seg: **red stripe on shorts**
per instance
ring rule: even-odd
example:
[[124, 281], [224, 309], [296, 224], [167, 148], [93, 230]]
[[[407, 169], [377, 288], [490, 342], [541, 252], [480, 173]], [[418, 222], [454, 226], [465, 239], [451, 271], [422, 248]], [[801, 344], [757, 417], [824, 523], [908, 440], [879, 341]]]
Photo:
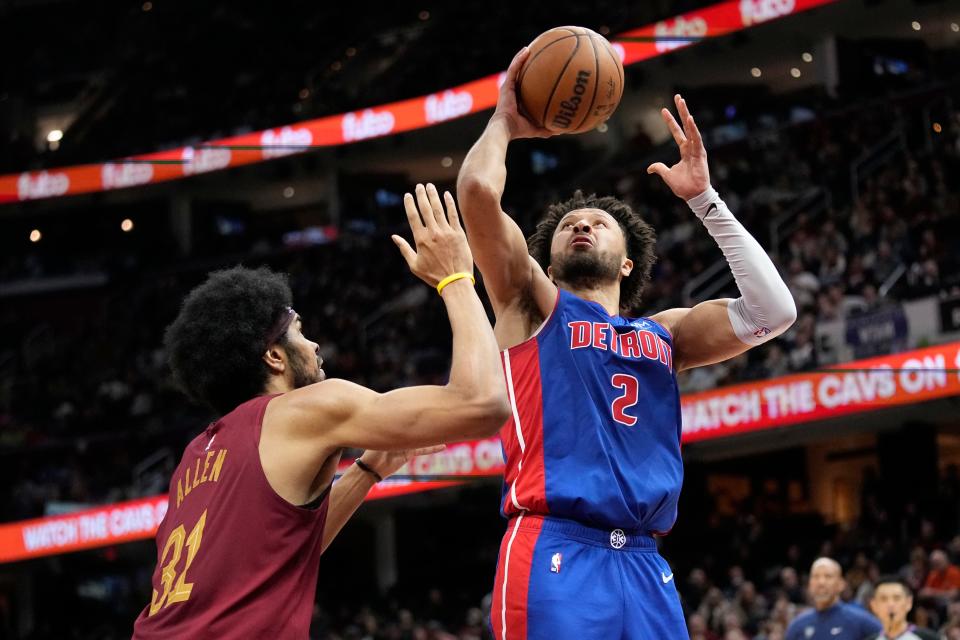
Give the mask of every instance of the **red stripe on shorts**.
[[528, 520], [521, 515], [511, 521], [501, 544], [499, 561], [496, 575], [491, 610], [491, 624], [495, 640], [527, 640], [527, 604], [533, 555], [543, 522], [542, 518], [532, 518]]

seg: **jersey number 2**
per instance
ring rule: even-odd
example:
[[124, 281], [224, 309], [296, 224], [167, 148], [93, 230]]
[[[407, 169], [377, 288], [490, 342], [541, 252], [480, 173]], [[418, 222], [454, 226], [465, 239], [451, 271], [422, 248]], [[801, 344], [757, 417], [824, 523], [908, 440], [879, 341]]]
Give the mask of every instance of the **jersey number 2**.
[[625, 374], [614, 374], [611, 379], [612, 384], [614, 387], [622, 390], [622, 394], [612, 402], [611, 410], [613, 419], [622, 424], [629, 426], [633, 426], [637, 423], [637, 418], [626, 413], [626, 410], [634, 406], [638, 402], [639, 390], [639, 382], [635, 377]]
[[[200, 546], [207, 513], [205, 509], [198, 521], [188, 536], [182, 524], [173, 530], [168, 537], [161, 555], [160, 565], [167, 559], [168, 553], [172, 551], [169, 562], [163, 567], [160, 578], [163, 590], [162, 595], [153, 589], [149, 612], [149, 617], [155, 614], [163, 607], [188, 600], [192, 591], [193, 583], [186, 582], [186, 574]], [[178, 579], [175, 567], [181, 558], [184, 542], [188, 550], [185, 565]]]

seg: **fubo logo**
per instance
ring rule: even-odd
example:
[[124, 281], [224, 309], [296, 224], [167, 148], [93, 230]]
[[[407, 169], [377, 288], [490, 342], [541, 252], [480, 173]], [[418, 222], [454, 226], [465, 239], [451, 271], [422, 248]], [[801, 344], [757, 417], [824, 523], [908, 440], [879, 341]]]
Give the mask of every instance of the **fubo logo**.
[[70, 180], [66, 174], [53, 172], [42, 171], [36, 174], [24, 173], [18, 177], [17, 184], [18, 198], [22, 200], [37, 199], [63, 195], [69, 190]]
[[265, 159], [280, 157], [300, 152], [313, 143], [313, 136], [309, 129], [304, 128], [285, 126], [278, 131], [274, 130], [265, 130], [261, 136], [262, 153]]
[[394, 115], [389, 111], [376, 111], [372, 109], [367, 109], [361, 112], [359, 116], [355, 113], [349, 113], [344, 116], [342, 124], [342, 131], [345, 142], [349, 142], [386, 135], [393, 130], [395, 121]]
[[150, 182], [153, 177], [153, 166], [149, 164], [119, 163], [106, 163], [102, 166], [101, 175], [103, 189], [114, 189], [140, 185]]
[[183, 150], [182, 159], [184, 160], [183, 171], [185, 175], [193, 175], [218, 170], [228, 167], [231, 161], [231, 150], [224, 148], [203, 148], [198, 150], [191, 147], [187, 147]]
[[472, 95], [466, 91], [447, 90], [440, 94], [433, 94], [428, 96], [425, 101], [425, 115], [427, 123], [436, 123], [452, 119], [469, 113], [473, 105]]
[[691, 44], [691, 38], [703, 37], [707, 35], [708, 29], [707, 23], [702, 17], [696, 16], [689, 19], [680, 16], [673, 20], [666, 20], [657, 23], [654, 28], [654, 34], [656, 38], [655, 47], [658, 52], [670, 51]]
[[748, 27], [752, 25], [761, 23], [787, 15], [793, 12], [795, 8], [795, 0], [741, 0], [739, 7], [743, 24]]

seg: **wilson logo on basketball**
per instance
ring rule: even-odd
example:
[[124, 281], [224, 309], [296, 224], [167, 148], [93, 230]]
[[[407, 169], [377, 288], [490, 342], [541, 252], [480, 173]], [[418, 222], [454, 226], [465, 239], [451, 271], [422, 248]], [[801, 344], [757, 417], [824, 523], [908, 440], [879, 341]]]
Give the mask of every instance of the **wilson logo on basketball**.
[[121, 188], [144, 184], [151, 181], [154, 174], [152, 165], [148, 164], [105, 163], [102, 168], [101, 173], [102, 185], [104, 189], [112, 189]]
[[559, 128], [565, 129], [570, 127], [573, 123], [583, 99], [582, 97], [585, 92], [590, 81], [591, 72], [586, 70], [580, 70], [577, 75], [576, 82], [573, 88], [573, 95], [560, 103], [560, 108], [554, 116], [552, 120], [552, 124]]
[[739, 7], [743, 24], [747, 27], [787, 15], [793, 12], [796, 4], [795, 0], [741, 0]]
[[388, 111], [377, 112], [372, 109], [366, 109], [358, 116], [354, 113], [349, 113], [344, 116], [342, 123], [343, 138], [347, 142], [371, 138], [386, 135], [394, 129], [395, 118], [392, 112]]
[[688, 20], [681, 16], [673, 20], [662, 21], [655, 24], [654, 33], [656, 38], [655, 47], [658, 52], [665, 52], [692, 44], [691, 38], [707, 36], [708, 24], [702, 17], [696, 16]]
[[70, 181], [67, 175], [62, 173], [51, 173], [43, 171], [37, 174], [24, 173], [20, 175], [17, 181], [18, 197], [21, 200], [36, 199], [63, 195], [69, 190]]
[[448, 90], [439, 95], [433, 94], [428, 96], [425, 101], [425, 118], [428, 123], [436, 123], [456, 118], [469, 113], [473, 105], [473, 99], [470, 92]]
[[186, 175], [193, 175], [225, 168], [230, 164], [232, 156], [229, 149], [221, 149], [207, 148], [196, 150], [191, 147], [186, 147], [182, 154], [182, 159], [186, 162], [183, 166], [183, 173]]
[[277, 131], [271, 130], [264, 131], [261, 137], [261, 146], [265, 147], [262, 151], [263, 157], [266, 159], [284, 156], [307, 150], [305, 148], [313, 143], [312, 133], [307, 128], [297, 128], [286, 126]]

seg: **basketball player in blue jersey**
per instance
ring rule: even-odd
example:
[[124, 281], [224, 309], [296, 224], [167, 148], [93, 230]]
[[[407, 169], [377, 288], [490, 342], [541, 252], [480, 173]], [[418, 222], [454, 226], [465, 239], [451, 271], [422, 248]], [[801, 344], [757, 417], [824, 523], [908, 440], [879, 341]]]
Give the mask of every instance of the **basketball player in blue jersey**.
[[666, 309], [646, 319], [628, 316], [638, 304], [654, 260], [654, 230], [620, 200], [576, 193], [571, 200], [551, 206], [528, 241], [499, 204], [506, 180], [505, 158], [510, 140], [551, 135], [518, 113], [514, 83], [527, 54], [523, 49], [511, 63], [492, 119], [463, 162], [458, 179], [458, 196], [471, 247], [496, 315], [495, 333], [501, 352], [513, 417], [500, 430], [507, 462], [501, 513], [510, 520], [500, 549], [490, 620], [496, 640], [549, 639], [671, 640], [688, 637], [671, 569], [657, 552], [653, 535], [669, 531], [675, 520], [683, 472], [680, 452], [681, 418], [676, 372], [725, 360], [784, 332], [796, 318], [795, 303], [766, 253], [735, 218], [711, 186], [702, 139], [682, 97], [675, 97], [682, 127], [665, 108], [661, 113], [679, 148], [681, 160], [670, 168], [660, 162], [647, 168], [684, 199], [721, 248], [733, 272], [742, 297], [708, 301], [691, 308]]

